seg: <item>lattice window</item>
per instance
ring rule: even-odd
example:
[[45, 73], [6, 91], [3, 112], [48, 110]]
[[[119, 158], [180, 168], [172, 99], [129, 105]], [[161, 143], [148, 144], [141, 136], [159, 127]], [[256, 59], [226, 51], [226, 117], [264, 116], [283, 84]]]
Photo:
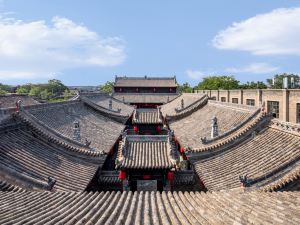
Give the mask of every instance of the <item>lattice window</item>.
[[221, 97], [221, 102], [226, 102], [226, 97]]
[[267, 111], [272, 114], [274, 118], [279, 118], [279, 102], [277, 101], [267, 101]]
[[232, 98], [232, 103], [238, 104], [238, 98]]
[[246, 99], [246, 105], [255, 106], [255, 100], [253, 99]]

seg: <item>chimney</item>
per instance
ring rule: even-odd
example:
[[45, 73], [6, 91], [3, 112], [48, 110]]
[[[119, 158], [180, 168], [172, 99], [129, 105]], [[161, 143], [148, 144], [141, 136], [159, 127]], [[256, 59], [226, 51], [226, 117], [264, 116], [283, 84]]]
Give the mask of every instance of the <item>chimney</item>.
[[80, 142], [81, 141], [80, 132], [80, 126], [79, 121], [74, 121], [73, 126], [73, 140]]
[[218, 125], [216, 116], [215, 115], [212, 119], [211, 128], [211, 138], [214, 138], [218, 136]]

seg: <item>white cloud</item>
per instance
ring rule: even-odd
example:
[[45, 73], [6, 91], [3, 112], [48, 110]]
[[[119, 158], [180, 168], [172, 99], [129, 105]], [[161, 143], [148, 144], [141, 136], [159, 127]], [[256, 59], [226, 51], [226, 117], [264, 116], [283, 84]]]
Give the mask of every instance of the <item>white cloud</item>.
[[229, 27], [219, 32], [212, 41], [214, 47], [220, 49], [224, 49], [248, 51], [257, 55], [281, 55], [285, 54], [298, 55], [300, 54], [300, 8], [280, 8], [265, 14], [261, 14], [240, 22], [234, 23]]
[[0, 16], [0, 80], [23, 79], [52, 78], [56, 74], [66, 69], [87, 66], [113, 66], [121, 64], [125, 60], [124, 43], [120, 38], [116, 37], [102, 38], [97, 33], [90, 30], [81, 24], [77, 24], [66, 18], [54, 17], [49, 26], [44, 20], [38, 21], [28, 22]]
[[277, 71], [278, 71], [279, 68], [268, 64], [266, 63], [252, 63], [252, 64], [242, 67], [234, 67], [228, 68], [225, 70], [226, 72], [235, 73], [249, 73], [258, 74], [271, 73]]
[[186, 70], [186, 73], [188, 77], [195, 80], [199, 80], [203, 78], [205, 75], [203, 72], [195, 70]]

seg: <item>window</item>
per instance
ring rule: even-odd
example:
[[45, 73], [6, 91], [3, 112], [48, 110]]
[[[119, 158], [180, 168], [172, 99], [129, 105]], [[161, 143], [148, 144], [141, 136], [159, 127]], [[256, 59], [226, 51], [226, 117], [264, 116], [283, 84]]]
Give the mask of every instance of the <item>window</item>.
[[296, 111], [297, 109], [296, 114], [297, 112], [296, 116], [297, 118], [296, 119], [297, 123], [300, 123], [300, 103], [297, 103]]
[[253, 99], [246, 99], [246, 105], [255, 106], [255, 100]]
[[221, 97], [221, 102], [226, 102], [226, 97]]
[[232, 103], [238, 104], [238, 98], [232, 98]]
[[277, 101], [267, 101], [267, 109], [268, 113], [271, 113], [274, 118], [279, 118], [279, 102]]

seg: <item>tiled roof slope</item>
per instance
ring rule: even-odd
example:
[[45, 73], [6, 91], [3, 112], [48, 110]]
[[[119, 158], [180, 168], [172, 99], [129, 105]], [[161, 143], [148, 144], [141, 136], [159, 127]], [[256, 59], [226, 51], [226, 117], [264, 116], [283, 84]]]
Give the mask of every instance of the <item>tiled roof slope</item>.
[[248, 175], [250, 183], [252, 187], [259, 187], [267, 184], [279, 179], [290, 171], [300, 166], [300, 150], [299, 146], [300, 140], [300, 134], [296, 135], [279, 129], [269, 127], [259, 132], [256, 136], [249, 139], [228, 150], [214, 156], [202, 159], [195, 163], [195, 167], [196, 171], [208, 190], [218, 190], [235, 188], [240, 186], [239, 176]]
[[162, 122], [162, 118], [159, 110], [157, 109], [149, 109], [146, 108], [142, 109], [137, 109], [135, 110], [133, 115], [132, 122], [134, 124], [161, 124]]
[[73, 102], [68, 102], [56, 104], [49, 104], [44, 107], [31, 107], [25, 110], [28, 114], [29, 113], [34, 120], [58, 133], [62, 134], [65, 138], [72, 139], [74, 131], [73, 129], [75, 120], [80, 123], [80, 129], [81, 143], [85, 145], [85, 140], [91, 141], [90, 147], [94, 148], [95, 150], [100, 151], [109, 152], [119, 137], [125, 126], [122, 124], [102, 115], [96, 111], [87, 106], [83, 103], [79, 101], [71, 101]]
[[39, 138], [30, 130], [25, 127], [21, 127], [0, 132], [0, 157], [1, 177], [6, 176], [11, 179], [15, 178], [17, 183], [21, 183], [30, 188], [30, 186], [36, 186], [39, 188], [44, 189], [49, 176], [56, 179], [55, 190], [73, 190], [75, 191], [84, 190], [100, 166], [104, 163], [105, 157], [93, 159], [93, 156], [84, 158], [79, 155], [74, 155], [67, 150], [55, 145], [48, 143], [44, 140]]
[[149, 103], [164, 104], [170, 101], [171, 101], [179, 95], [175, 93], [174, 94], [170, 93], [113, 93], [113, 95], [112, 96], [117, 99], [126, 103]]
[[25, 190], [18, 186], [12, 184], [8, 182], [1, 179], [0, 180], [0, 192], [3, 191], [19, 192], [25, 191]]
[[116, 162], [116, 167], [119, 169], [168, 169], [176, 167], [177, 157], [178, 159], [177, 153], [175, 150], [175, 146], [170, 140], [169, 135], [125, 135], [119, 145], [118, 156]]
[[197, 192], [161, 192], [112, 192], [78, 193], [74, 192], [56, 193], [44, 193], [26, 192], [22, 193], [14, 192], [0, 192], [0, 223], [4, 225], [9, 224], [115, 224], [229, 224], [300, 224], [300, 192], [294, 192], [270, 193], [252, 192], [244, 192], [230, 191], [226, 192], [201, 193]]
[[[164, 117], [169, 116], [175, 115], [186, 109], [190, 107], [198, 101], [202, 99], [205, 95], [203, 94], [185, 93], [184, 93], [179, 96], [161, 107], [161, 111]], [[182, 107], [183, 105], [183, 109]]]
[[21, 94], [14, 94], [10, 95], [0, 95], [0, 108], [7, 108], [16, 107], [16, 102], [19, 100], [21, 100], [23, 105], [31, 105], [40, 104], [40, 103], [27, 95]]
[[292, 171], [290, 171], [284, 175], [280, 175], [282, 176], [278, 179], [272, 182], [267, 185], [262, 187], [261, 190], [266, 191], [280, 191], [284, 190], [299, 191], [300, 189], [300, 165], [297, 165], [299, 166], [290, 170]]
[[[130, 117], [132, 115], [134, 108], [134, 107], [124, 103], [121, 101], [117, 99], [116, 99], [109, 95], [104, 93], [88, 93], [86, 94], [80, 94], [81, 99], [82, 98], [86, 98], [93, 102], [99, 106], [109, 111], [113, 112], [118, 113], [122, 116]], [[109, 107], [110, 103], [110, 100], [112, 104], [110, 105], [112, 106], [111, 108]]]
[[148, 76], [140, 77], [128, 77], [124, 76], [126, 77], [116, 77], [114, 86], [117, 87], [177, 87], [176, 78], [174, 77], [146, 77]]
[[174, 131], [176, 137], [180, 143], [185, 148], [199, 148], [204, 146], [200, 139], [205, 137], [209, 139], [211, 134], [211, 121], [213, 116], [216, 116], [218, 120], [218, 126], [219, 136], [220, 136], [229, 131], [238, 127], [244, 122], [248, 121], [250, 117], [251, 118], [256, 115], [259, 109], [255, 107], [247, 107], [239, 105], [227, 103], [227, 104], [222, 103], [218, 103], [214, 101], [208, 101], [208, 103], [198, 110], [190, 115], [179, 120], [175, 121], [170, 121], [169, 124], [170, 128]]

